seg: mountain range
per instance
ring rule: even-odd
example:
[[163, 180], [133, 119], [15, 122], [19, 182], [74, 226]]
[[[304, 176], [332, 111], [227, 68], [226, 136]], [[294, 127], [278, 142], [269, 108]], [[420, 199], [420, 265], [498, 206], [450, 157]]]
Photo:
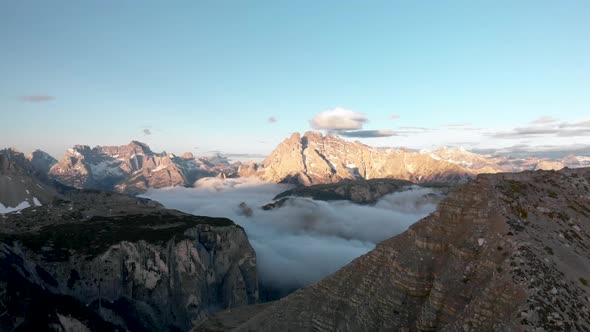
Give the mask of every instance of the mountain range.
[[[475, 175], [479, 172], [493, 173], [505, 167], [533, 165], [532, 161], [476, 155], [459, 149], [420, 152], [403, 149], [380, 149], [315, 133], [295, 134], [283, 142], [262, 165], [231, 163], [221, 157], [216, 160], [152, 152], [147, 145], [137, 142], [121, 147], [99, 147], [75, 146], [58, 162], [39, 150], [27, 156], [13, 149], [0, 150], [0, 284], [0, 331], [56, 330], [61, 331], [152, 331], [156, 330], [235, 331], [586, 331], [590, 330], [590, 222], [590, 168]], [[275, 197], [274, 203], [257, 209], [280, 209], [281, 200], [296, 196], [370, 204], [380, 196], [418, 182], [429, 185], [468, 182], [453, 187], [436, 211], [324, 279], [276, 301], [261, 304], [256, 255], [243, 228], [228, 219], [191, 215], [167, 209], [152, 200], [116, 193], [111, 190], [134, 193], [156, 186], [185, 185], [205, 174], [220, 176], [257, 176], [267, 181], [303, 184]], [[559, 161], [539, 160], [531, 168], [538, 169], [555, 162], [569, 163], [574, 157]], [[570, 166], [582, 166], [585, 158], [577, 158]], [[441, 197], [423, 197], [439, 202]]]

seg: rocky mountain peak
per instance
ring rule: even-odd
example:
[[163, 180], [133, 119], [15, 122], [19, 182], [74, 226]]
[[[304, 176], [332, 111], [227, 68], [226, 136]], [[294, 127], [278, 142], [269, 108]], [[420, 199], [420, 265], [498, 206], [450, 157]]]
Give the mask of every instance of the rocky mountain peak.
[[136, 153], [142, 153], [149, 154], [153, 153], [152, 151], [147, 144], [134, 140], [132, 140], [128, 145], [128, 147], [132, 148]]
[[181, 158], [186, 159], [195, 159], [195, 156], [190, 152], [186, 152], [181, 155]]
[[55, 192], [45, 184], [34, 169], [30, 162], [23, 153], [19, 152], [15, 149], [0, 150], [0, 214], [18, 211], [33, 206], [39, 206], [48, 202], [55, 196]]
[[32, 172], [32, 169], [26, 158], [24, 154], [14, 148], [9, 148], [0, 150], [0, 171], [3, 174], [28, 174]]
[[277, 147], [264, 162], [264, 169], [259, 172], [260, 177], [268, 181], [296, 183], [306, 185], [325, 183], [335, 183], [345, 179], [355, 179], [394, 178], [420, 182], [462, 182], [473, 176], [473, 172], [458, 165], [429, 157], [415, 152], [398, 150], [393, 153], [389, 150], [377, 149], [358, 142], [349, 142], [334, 134], [323, 135], [321, 132], [309, 131], [302, 136], [298, 133], [294, 133], [287, 139], [280, 143]]
[[47, 153], [41, 150], [35, 150], [27, 156], [27, 158], [31, 164], [34, 170], [40, 174], [47, 174], [53, 165], [57, 164], [57, 160]]

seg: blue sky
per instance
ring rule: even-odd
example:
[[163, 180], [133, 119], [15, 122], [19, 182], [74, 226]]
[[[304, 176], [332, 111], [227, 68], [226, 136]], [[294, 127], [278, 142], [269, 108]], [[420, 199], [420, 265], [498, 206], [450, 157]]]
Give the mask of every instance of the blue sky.
[[[339, 107], [365, 115], [362, 130], [392, 130], [397, 136], [360, 139], [370, 145], [432, 148], [442, 145], [464, 145], [475, 148], [572, 144], [590, 144], [590, 131], [583, 121], [590, 118], [590, 2], [586, 1], [224, 1], [97, 1], [0, 1], [0, 146], [14, 146], [27, 152], [38, 147], [58, 156], [72, 144], [104, 145], [128, 143], [132, 138], [149, 143], [154, 150], [203, 154], [213, 150], [235, 153], [265, 154], [292, 132], [311, 130], [310, 121], [317, 113]], [[530, 124], [541, 116], [555, 121]], [[541, 133], [531, 134], [530, 127], [548, 129]], [[582, 128], [563, 134], [561, 128]]]

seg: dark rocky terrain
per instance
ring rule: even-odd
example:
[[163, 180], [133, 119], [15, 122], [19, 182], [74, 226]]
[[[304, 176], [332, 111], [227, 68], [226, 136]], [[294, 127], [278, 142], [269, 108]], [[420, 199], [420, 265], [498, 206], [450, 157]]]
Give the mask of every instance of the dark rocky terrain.
[[317, 200], [346, 200], [360, 204], [367, 204], [374, 203], [383, 196], [397, 191], [401, 191], [410, 187], [413, 183], [405, 180], [387, 179], [376, 179], [364, 180], [344, 180], [338, 183], [328, 184], [321, 184], [305, 187], [297, 187], [286, 191], [276, 196], [273, 200], [279, 200], [290, 196], [299, 197], [308, 197]]
[[437, 211], [414, 225], [407, 231], [380, 244], [376, 248], [320, 282], [266, 306], [248, 307], [218, 314], [203, 324], [196, 326], [195, 331], [496, 331], [590, 331], [590, 168], [572, 170], [508, 173], [478, 176], [476, 180], [453, 191], [439, 206]]
[[[0, 215], [0, 331], [42, 331], [46, 330], [67, 331], [142, 331], [185, 330], [214, 311], [258, 302], [258, 284], [256, 270], [256, 256], [243, 230], [229, 219], [194, 216], [163, 208], [159, 203], [106, 191], [58, 188], [45, 185], [49, 192], [42, 205], [28, 207], [19, 211]], [[21, 189], [31, 191], [41, 183], [30, 171], [30, 164], [17, 153], [17, 163], [3, 161], [0, 176], [21, 175]]]
[[17, 211], [24, 208], [32, 206], [39, 206], [52, 200], [56, 194], [55, 188], [43, 174], [37, 172], [29, 160], [21, 153], [13, 149], [0, 150], [0, 214], [13, 211]]

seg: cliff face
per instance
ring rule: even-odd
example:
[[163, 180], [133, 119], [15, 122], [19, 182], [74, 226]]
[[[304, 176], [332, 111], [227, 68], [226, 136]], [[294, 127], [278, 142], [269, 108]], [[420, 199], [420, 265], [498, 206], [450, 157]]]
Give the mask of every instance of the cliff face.
[[258, 295], [255, 254], [242, 228], [223, 218], [197, 217], [163, 209], [157, 203], [111, 193], [78, 191], [66, 194], [71, 201], [55, 201], [46, 206], [23, 210], [20, 214], [9, 214], [0, 221], [0, 331], [11, 330], [16, 327], [25, 330], [45, 330], [52, 326], [67, 330], [67, 326], [79, 326], [91, 330], [185, 330], [210, 313], [222, 309], [257, 303]]
[[229, 176], [236, 176], [239, 164], [230, 164], [228, 160], [220, 156], [212, 157], [195, 157], [190, 153], [186, 153], [181, 156], [164, 153], [155, 153], [144, 143], [133, 141], [129, 144], [121, 146], [98, 146], [91, 148], [85, 145], [77, 145], [67, 151], [65, 157], [51, 167], [48, 175], [59, 182], [75, 188], [83, 188], [113, 190], [130, 194], [137, 194], [145, 191], [149, 188], [159, 188], [177, 186], [192, 186], [195, 181], [200, 178], [220, 175]]
[[257, 173], [264, 180], [275, 182], [286, 182], [307, 185], [326, 183], [336, 183], [344, 179], [362, 179], [391, 178], [407, 180], [415, 182], [444, 182], [459, 183], [464, 182], [475, 174], [471, 171], [455, 164], [440, 160], [436, 160], [429, 155], [403, 150], [388, 150], [373, 148], [358, 142], [351, 143], [333, 135], [324, 136], [317, 132], [307, 132], [302, 136], [297, 132], [281, 143], [264, 162], [264, 168]]
[[32, 165], [23, 154], [13, 149], [0, 150], [0, 214], [16, 211], [32, 206], [36, 206], [44, 204], [52, 200], [56, 195], [55, 189], [49, 186], [43, 181], [36, 177], [36, 171]]
[[[373, 250], [317, 284], [298, 291], [274, 304], [246, 313], [247, 322], [224, 321], [224, 313], [209, 322], [234, 327], [239, 331], [515, 331], [521, 330], [570, 331], [590, 331], [590, 245], [590, 169], [566, 170], [558, 172], [527, 172], [515, 174], [482, 175], [472, 182], [452, 192], [433, 214], [417, 223], [404, 233], [381, 243]], [[204, 324], [196, 330], [211, 330], [211, 324]], [[241, 316], [239, 310], [234, 317]]]

